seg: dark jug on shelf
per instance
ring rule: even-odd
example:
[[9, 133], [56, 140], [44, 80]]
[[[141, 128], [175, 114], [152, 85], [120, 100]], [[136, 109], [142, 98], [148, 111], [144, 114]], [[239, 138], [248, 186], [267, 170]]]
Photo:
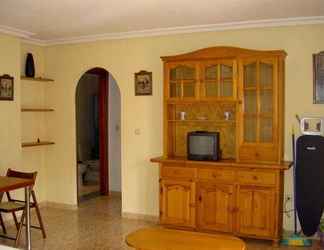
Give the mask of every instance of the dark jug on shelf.
[[25, 68], [25, 73], [26, 77], [35, 77], [35, 68], [33, 56], [31, 53], [27, 53], [26, 63]]

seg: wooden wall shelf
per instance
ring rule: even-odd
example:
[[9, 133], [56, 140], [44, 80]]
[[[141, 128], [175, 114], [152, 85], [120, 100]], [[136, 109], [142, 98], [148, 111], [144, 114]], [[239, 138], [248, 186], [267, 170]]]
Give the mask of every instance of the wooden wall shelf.
[[22, 143], [22, 147], [31, 147], [40, 146], [51, 145], [55, 144], [54, 142], [46, 141], [43, 141], [39, 142], [24, 142]]
[[53, 82], [54, 80], [49, 78], [45, 78], [39, 77], [35, 78], [31, 77], [21, 76], [21, 80], [35, 81], [42, 82]]
[[21, 108], [21, 112], [50, 112], [54, 111], [54, 109], [48, 108]]

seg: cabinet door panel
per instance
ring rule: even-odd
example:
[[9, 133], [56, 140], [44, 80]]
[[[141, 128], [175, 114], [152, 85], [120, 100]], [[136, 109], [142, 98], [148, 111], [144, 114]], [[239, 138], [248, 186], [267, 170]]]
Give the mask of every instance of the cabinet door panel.
[[230, 60], [216, 60], [214, 61], [208, 61], [201, 64], [201, 98], [210, 100], [214, 99], [215, 100], [232, 100], [236, 98], [236, 61]]
[[243, 104], [240, 105], [238, 114], [240, 127], [239, 132], [238, 147], [239, 161], [279, 162], [279, 156], [278, 152], [279, 146], [279, 141], [278, 137], [279, 129], [278, 124], [279, 108], [278, 95], [279, 97], [278, 78], [278, 60], [275, 58], [251, 58], [242, 60], [239, 65], [240, 73], [239, 96]]
[[270, 87], [270, 89], [273, 85], [274, 71], [273, 63], [272, 61], [268, 61], [268, 63], [266, 60], [260, 62], [260, 84], [261, 88], [266, 87]]
[[169, 94], [170, 98], [180, 98], [181, 96], [181, 84], [176, 82], [171, 82], [170, 80], [169, 89]]
[[232, 232], [233, 228], [233, 212], [234, 196], [233, 191], [234, 189], [232, 185], [219, 184], [203, 183], [199, 183], [198, 196], [199, 203], [198, 206], [198, 224], [199, 228], [207, 230], [213, 230], [227, 232]]
[[249, 143], [253, 143], [256, 142], [257, 134], [257, 119], [255, 116], [251, 116], [251, 117], [246, 116], [244, 120], [244, 125], [243, 123], [244, 129], [244, 141]]
[[166, 224], [185, 227], [195, 227], [195, 183], [188, 181], [161, 180], [160, 211], [161, 215], [160, 219], [162, 224]]
[[168, 99], [175, 100], [180, 100], [184, 99], [189, 100], [195, 100], [198, 95], [197, 91], [198, 87], [197, 88], [198, 80], [198, 75], [196, 63], [192, 62], [188, 62], [179, 64], [175, 63], [166, 64], [166, 92]]
[[256, 236], [272, 236], [274, 233], [274, 226], [276, 222], [275, 215], [275, 199], [274, 190], [270, 188], [265, 188], [249, 186], [240, 186], [238, 194], [238, 232], [241, 234]]
[[254, 88], [256, 87], [257, 79], [257, 67], [256, 62], [254, 62], [253, 61], [245, 64], [243, 68], [244, 76], [244, 88]]

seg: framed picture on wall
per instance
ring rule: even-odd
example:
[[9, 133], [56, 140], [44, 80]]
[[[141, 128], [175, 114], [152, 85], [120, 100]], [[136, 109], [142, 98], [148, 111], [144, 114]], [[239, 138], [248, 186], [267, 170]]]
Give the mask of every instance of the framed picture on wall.
[[141, 72], [135, 73], [135, 94], [136, 96], [145, 95], [152, 95], [152, 72], [143, 71], [139, 71]]
[[6, 74], [7, 75], [4, 75], [0, 76], [0, 100], [14, 100], [14, 78]]
[[313, 90], [313, 103], [316, 104], [324, 104], [324, 51], [321, 52], [313, 55], [313, 72], [314, 80], [313, 78], [314, 83]]

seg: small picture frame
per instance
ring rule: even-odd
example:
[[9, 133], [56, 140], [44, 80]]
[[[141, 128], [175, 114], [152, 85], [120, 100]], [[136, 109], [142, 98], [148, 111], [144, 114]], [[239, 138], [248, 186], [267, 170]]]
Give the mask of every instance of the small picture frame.
[[324, 51], [321, 52], [317, 54], [313, 54], [313, 102], [315, 104], [324, 104]]
[[136, 96], [147, 95], [152, 95], [152, 72], [142, 71], [137, 72], [139, 73], [135, 73], [135, 94]]
[[6, 74], [1, 76], [0, 77], [0, 101], [3, 100], [13, 101], [14, 99], [14, 78]]

